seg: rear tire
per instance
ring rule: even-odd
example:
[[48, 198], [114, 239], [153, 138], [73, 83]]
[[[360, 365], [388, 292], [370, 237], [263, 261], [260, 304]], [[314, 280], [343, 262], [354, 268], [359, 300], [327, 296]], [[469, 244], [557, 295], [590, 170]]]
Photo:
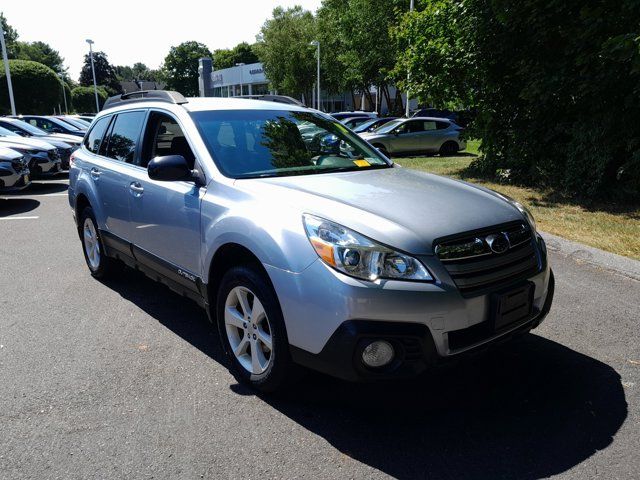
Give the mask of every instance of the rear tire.
[[80, 216], [79, 227], [78, 227], [83, 249], [84, 258], [92, 276], [99, 279], [108, 278], [115, 275], [121, 271], [121, 264], [116, 260], [106, 256], [95, 216], [91, 207], [85, 207]]
[[442, 156], [449, 156], [453, 155], [457, 153], [459, 149], [459, 145], [454, 141], [449, 140], [451, 141], [447, 141], [440, 147], [439, 154]]
[[225, 355], [229, 362], [231, 372], [237, 380], [262, 392], [273, 392], [283, 387], [293, 376], [296, 367], [291, 360], [286, 329], [278, 300], [266, 275], [253, 266], [245, 265], [231, 268], [222, 278], [216, 301], [216, 316], [221, 340]]

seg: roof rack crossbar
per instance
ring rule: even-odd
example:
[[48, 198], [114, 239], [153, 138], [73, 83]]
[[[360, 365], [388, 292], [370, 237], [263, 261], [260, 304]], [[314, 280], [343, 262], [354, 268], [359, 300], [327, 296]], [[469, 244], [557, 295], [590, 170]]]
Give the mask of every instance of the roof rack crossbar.
[[161, 90], [140, 90], [136, 91], [109, 97], [103, 106], [103, 110], [127, 103], [146, 101], [156, 101], [177, 104], [184, 104], [189, 102], [180, 92]]

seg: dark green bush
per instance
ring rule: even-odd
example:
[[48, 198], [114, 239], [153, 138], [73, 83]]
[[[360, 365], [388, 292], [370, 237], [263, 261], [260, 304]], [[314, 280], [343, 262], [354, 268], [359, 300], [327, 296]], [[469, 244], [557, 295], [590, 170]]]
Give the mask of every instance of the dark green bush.
[[[74, 110], [78, 112], [95, 112], [96, 108], [95, 101], [94, 87], [86, 87], [80, 86], [73, 89], [71, 92], [72, 101]], [[109, 95], [103, 87], [98, 87], [98, 97], [100, 107], [101, 109]]]
[[[63, 103], [62, 94], [62, 84], [55, 72], [43, 64], [26, 60], [9, 60], [9, 65], [17, 113], [22, 114], [50, 114]], [[0, 114], [6, 114], [11, 113], [4, 63], [0, 61]]]
[[580, 197], [602, 197], [615, 194], [638, 196], [640, 150], [640, 3], [636, 0], [430, 0], [418, 2], [419, 11], [406, 16], [396, 36], [404, 47], [399, 65], [411, 70], [410, 86], [424, 101], [439, 102], [449, 100], [467, 107], [477, 107], [478, 115], [470, 134], [481, 138], [484, 157], [475, 162], [476, 169], [492, 174], [499, 171], [514, 182], [545, 186]]

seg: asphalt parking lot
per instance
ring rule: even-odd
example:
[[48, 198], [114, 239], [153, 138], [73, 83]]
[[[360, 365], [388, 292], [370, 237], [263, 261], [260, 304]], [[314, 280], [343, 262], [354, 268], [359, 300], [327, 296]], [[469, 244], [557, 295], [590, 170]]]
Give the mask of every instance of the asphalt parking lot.
[[568, 478], [639, 479], [640, 472], [640, 282], [551, 253], [557, 282], [555, 302], [546, 323], [525, 338], [464, 363], [453, 365], [412, 383], [349, 384], [311, 373], [294, 390], [276, 397], [259, 397], [236, 383], [223, 364], [218, 344], [202, 309], [131, 270], [121, 282], [102, 283], [89, 277], [66, 199], [66, 179], [60, 178], [36, 183], [21, 195], [0, 199], [0, 478], [78, 479], [137, 478], [358, 478], [507, 479]]

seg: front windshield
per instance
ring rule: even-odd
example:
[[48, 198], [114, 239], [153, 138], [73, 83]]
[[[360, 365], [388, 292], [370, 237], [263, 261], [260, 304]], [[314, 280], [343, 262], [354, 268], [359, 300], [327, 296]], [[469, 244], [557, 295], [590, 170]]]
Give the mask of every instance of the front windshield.
[[11, 131], [3, 127], [0, 127], [0, 136], [21, 136]]
[[354, 132], [359, 133], [365, 132], [373, 125], [377, 122], [378, 122], [378, 119], [373, 119], [359, 125], [355, 128], [353, 130]]
[[27, 122], [21, 121], [10, 122], [21, 130], [25, 131], [31, 135], [38, 136], [42, 136], [47, 135], [47, 132], [36, 127]]
[[191, 115], [211, 154], [221, 171], [227, 176], [234, 178], [246, 178], [312, 174], [389, 167], [389, 163], [373, 148], [357, 136], [352, 134], [344, 125], [313, 112], [301, 111], [261, 110], [230, 110], [226, 111], [207, 111], [195, 112]]
[[58, 118], [57, 120], [64, 123], [66, 127], [72, 130], [79, 130], [87, 128], [83, 125], [79, 125], [71, 119], [67, 118]]
[[404, 121], [402, 120], [393, 120], [389, 122], [374, 130], [375, 133], [388, 133], [390, 132]]

